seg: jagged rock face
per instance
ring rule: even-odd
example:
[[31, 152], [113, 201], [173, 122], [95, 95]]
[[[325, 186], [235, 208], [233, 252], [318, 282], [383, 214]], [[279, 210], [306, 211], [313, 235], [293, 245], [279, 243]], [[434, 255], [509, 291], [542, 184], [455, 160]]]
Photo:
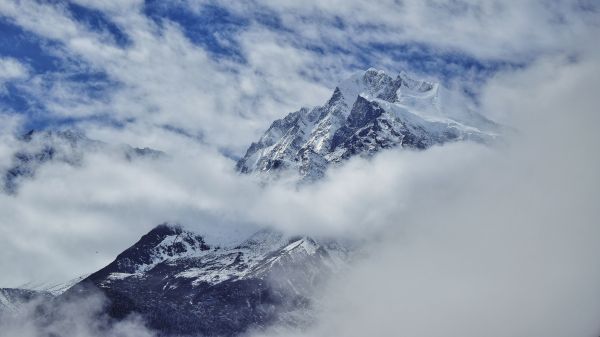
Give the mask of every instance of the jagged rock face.
[[[108, 265], [56, 297], [57, 302], [100, 290], [109, 300], [109, 314], [118, 320], [132, 313], [139, 313], [153, 329], [166, 336], [238, 336], [252, 329], [266, 328], [273, 323], [302, 326], [311, 321], [311, 308], [315, 301], [314, 290], [333, 274], [346, 267], [354, 250], [335, 241], [303, 237], [288, 237], [278, 232], [263, 230], [236, 244], [223, 246], [209, 242], [202, 236], [176, 226], [164, 224], [153, 229]], [[237, 164], [238, 170], [245, 173], [258, 173], [275, 176], [284, 170], [296, 170], [304, 179], [313, 180], [323, 177], [328, 167], [355, 156], [371, 156], [383, 149], [398, 147], [421, 150], [437, 144], [461, 140], [487, 141], [493, 136], [490, 131], [494, 124], [471, 113], [446, 114], [442, 108], [439, 84], [414, 79], [402, 72], [395, 79], [380, 71], [371, 69], [339, 84], [326, 104], [310, 109], [304, 108], [274, 122], [261, 138], [250, 146], [245, 156]], [[5, 176], [4, 185], [15, 188], [19, 178], [33, 176], [37, 168], [45, 162], [58, 160], [78, 166], [84, 153], [103, 144], [72, 134], [27, 135], [23, 140], [24, 148], [16, 153], [11, 173]], [[153, 155], [153, 150], [128, 148], [124, 153], [126, 157]], [[59, 286], [61, 292], [69, 286]], [[39, 136], [43, 141], [33, 142]]]
[[279, 233], [264, 229], [236, 245], [223, 247], [207, 244], [203, 237], [175, 226], [165, 224], [157, 227], [143, 237], [134, 245], [118, 256], [115, 261], [66, 292], [63, 296], [80, 296], [91, 289], [100, 289], [111, 301], [110, 314], [118, 319], [134, 312], [141, 314], [151, 327], [164, 334], [220, 336], [237, 336], [250, 328], [257, 329], [276, 322], [289, 325], [306, 324], [305, 320], [310, 319], [311, 294], [314, 288], [339, 268], [343, 267], [349, 251], [337, 243], [328, 241], [320, 242], [307, 237], [288, 238]]
[[163, 152], [147, 148], [134, 148], [128, 145], [114, 146], [88, 138], [82, 132], [70, 130], [63, 131], [31, 131], [21, 137], [17, 143], [15, 151], [12, 157], [12, 162], [2, 173], [2, 189], [5, 193], [12, 194], [17, 193], [19, 185], [23, 180], [33, 178], [40, 167], [49, 162], [60, 162], [75, 166], [81, 165], [87, 153], [97, 151], [115, 151], [128, 160], [133, 160], [137, 158], [157, 158], [162, 156]]
[[304, 108], [274, 122], [260, 139], [251, 145], [243, 158], [238, 161], [237, 168], [242, 173], [267, 173], [272, 176], [275, 172], [284, 169], [298, 170], [301, 176], [312, 181], [323, 176], [328, 166], [356, 155], [369, 156], [383, 149], [399, 146], [412, 149], [424, 149], [433, 145], [460, 140], [488, 141], [492, 135], [477, 128], [484, 124], [488, 127], [493, 127], [492, 123], [479, 116], [471, 119], [473, 125], [469, 125], [468, 120], [448, 117], [439, 118], [443, 113], [440, 107], [440, 86], [436, 83], [413, 79], [403, 72], [394, 79], [381, 71], [370, 69], [362, 74], [358, 74], [343, 82], [335, 88], [333, 95], [325, 105], [310, 109]]

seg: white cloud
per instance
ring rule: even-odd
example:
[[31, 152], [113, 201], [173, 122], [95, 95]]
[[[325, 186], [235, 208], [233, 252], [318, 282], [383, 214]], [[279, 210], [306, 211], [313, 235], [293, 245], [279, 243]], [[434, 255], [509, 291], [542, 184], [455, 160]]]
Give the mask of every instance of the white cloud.
[[6, 57], [2, 59], [0, 56], [0, 95], [6, 90], [5, 85], [8, 81], [22, 80], [26, 79], [29, 75], [29, 71], [27, 66], [15, 59]]
[[[233, 224], [241, 224], [235, 212], [228, 209], [233, 205], [240, 205], [241, 201], [235, 201], [235, 195], [245, 188], [251, 190], [253, 185], [248, 182], [237, 184], [240, 177], [233, 173], [233, 162], [212, 149], [198, 144], [188, 138], [163, 131], [163, 138], [154, 142], [172, 145], [160, 148], [169, 153], [167, 158], [159, 160], [138, 160], [130, 162], [117, 153], [101, 151], [87, 153], [81, 168], [59, 163], [49, 163], [37, 171], [35, 179], [23, 181], [16, 196], [0, 194], [0, 245], [3, 251], [0, 262], [3, 267], [2, 283], [6, 286], [16, 286], [28, 282], [57, 282], [95, 271], [108, 263], [120, 252], [136, 241], [143, 234], [160, 223], [167, 221], [183, 223], [207, 235], [212, 240], [235, 240], [231, 235], [248, 235], [254, 230], [252, 226], [237, 228]], [[98, 130], [97, 135], [104, 135], [115, 143], [132, 135], [123, 136], [113, 130]], [[12, 151], [8, 148], [2, 167], [10, 165]], [[153, 146], [153, 141], [138, 140], [133, 145]]]
[[[423, 43], [445, 50], [453, 50], [473, 55], [479, 58], [509, 60], [534, 57], [541, 53], [568, 50], [579, 44], [582, 38], [589, 38], [589, 25], [598, 25], [597, 7], [590, 3], [570, 1], [540, 1], [536, 0], [518, 1], [472, 0], [399, 1], [391, 0], [374, 2], [354, 1], [267, 1], [229, 5], [241, 14], [255, 11], [257, 7], [265, 6], [281, 16], [283, 25], [305, 41], [327, 43], [352, 47], [352, 43], [360, 47], [366, 43], [377, 42], [386, 44], [411, 43]], [[344, 24], [335, 26], [335, 22]]]
[[0, 79], [2, 80], [21, 79], [27, 77], [28, 73], [27, 67], [18, 61], [12, 58], [0, 58]]
[[[24, 90], [41, 101], [53, 115], [63, 117], [80, 117], [106, 115], [112, 118], [152, 126], [170, 125], [204, 137], [204, 141], [241, 155], [249, 142], [256, 139], [272, 120], [305, 105], [320, 104], [326, 99], [335, 83], [353, 71], [359, 59], [369, 54], [376, 66], [396, 71], [408, 62], [365, 47], [367, 43], [398, 44], [422, 43], [436, 50], [454, 51], [486, 59], [525, 62], [547, 52], [577, 52], [580, 47], [596, 38], [590, 27], [599, 24], [592, 12], [583, 10], [569, 2], [557, 2], [550, 7], [539, 1], [522, 1], [511, 3], [492, 1], [386, 1], [368, 4], [358, 1], [330, 2], [279, 2], [264, 1], [248, 4], [219, 4], [250, 21], [233, 36], [246, 60], [242, 63], [214, 57], [186, 37], [179, 26], [167, 20], [162, 28], [143, 14], [143, 4], [138, 1], [79, 3], [102, 11], [130, 38], [131, 44], [115, 46], [109, 33], [97, 31], [75, 20], [63, 6], [26, 1], [19, 2], [9, 1], [0, 6], [0, 13], [25, 29], [60, 43], [52, 52], [71, 62], [65, 73], [34, 76]], [[67, 75], [81, 71], [81, 67], [105, 73], [116, 84], [108, 87], [101, 97], [86, 94], [86, 83], [73, 81]], [[272, 11], [269, 15], [280, 18], [284, 30], [262, 25], [255, 15], [266, 8]], [[203, 2], [183, 2], [191, 11], [200, 12]], [[330, 47], [348, 51], [329, 54]], [[473, 75], [464, 74], [464, 82]]]
[[118, 15], [127, 11], [134, 10], [138, 10], [143, 4], [143, 0], [77, 0], [73, 1], [73, 2], [84, 7], [91, 8], [102, 11], [107, 12], [113, 15]]
[[[107, 95], [99, 99], [86, 96], [84, 83], [70, 81], [64, 74], [36, 76], [25, 89], [32, 95], [42, 100], [49, 112], [61, 117], [82, 117], [106, 114], [118, 120], [134, 119], [148, 125], [159, 126], [167, 124], [204, 137], [205, 141], [219, 147], [230, 148], [239, 154], [274, 119], [305, 104], [316, 104], [326, 99], [330, 89], [305, 77], [301, 72], [311, 73], [310, 65], [316, 65], [315, 55], [292, 48], [276, 40], [276, 36], [270, 32], [251, 30], [243, 33], [247, 36], [244, 53], [248, 54], [250, 63], [244, 64], [210, 58], [206, 51], [188, 40], [177, 25], [167, 22], [160, 28], [151, 20], [143, 15], [140, 7], [132, 7], [126, 11], [112, 14], [111, 18], [134, 41], [131, 45], [120, 47], [111, 44], [107, 36], [78, 23], [60, 6], [44, 5], [32, 2], [8, 3], [0, 8], [0, 13], [12, 18], [17, 24], [42, 36], [63, 43], [58, 52], [66, 58], [79, 59], [92, 70], [104, 72], [118, 85], [107, 91]], [[44, 25], [53, 25], [48, 30]]]
[[[60, 74], [32, 75], [27, 85], [30, 93], [42, 98], [52, 112], [62, 116], [86, 116], [104, 113], [122, 119], [136, 119], [121, 129], [81, 123], [92, 138], [157, 148], [170, 154], [168, 160], [132, 164], [103, 153], [90, 154], [81, 169], [57, 164], [48, 165], [14, 197], [0, 196], [0, 263], [3, 267], [0, 284], [14, 286], [26, 281], [65, 279], [99, 269], [153, 226], [164, 221], [178, 221], [215, 237], [250, 231], [256, 223], [270, 225], [286, 231], [371, 238], [384, 237], [370, 257], [327, 292], [322, 324], [307, 332], [311, 335], [414, 335], [569, 336], [597, 334], [599, 275], [597, 264], [599, 165], [597, 124], [598, 54], [590, 42], [597, 32], [597, 17], [591, 12], [581, 12], [573, 2], [416, 1], [392, 2], [261, 2], [278, 13], [289, 32], [275, 31], [254, 21], [236, 36], [247, 64], [212, 58], [205, 50], [189, 41], [177, 25], [168, 23], [161, 29], [141, 13], [139, 1], [125, 4], [107, 1], [81, 4], [105, 11], [132, 39], [132, 45], [117, 47], [105, 36], [77, 23], [59, 7], [30, 2], [4, 2], [0, 11], [26, 29], [64, 44], [54, 53], [82, 61], [83, 66], [101, 71], [120, 84], [100, 99], [81, 97], [83, 89]], [[485, 59], [536, 60], [529, 66], [499, 74], [482, 88], [482, 111], [516, 128], [506, 141], [491, 149], [472, 144], [453, 144], [422, 152], [386, 151], [372, 160], [355, 159], [330, 174], [323, 182], [301, 189], [283, 184], [261, 187], [233, 171], [233, 161], [222, 156], [216, 149], [228, 148], [240, 153], [273, 119], [304, 104], [318, 104], [328, 96], [333, 82], [351, 71], [362, 44], [372, 40], [387, 43], [422, 42], [444, 50], [450, 48]], [[352, 56], [326, 55], [303, 48], [308, 43], [348, 46]], [[0, 165], [8, 166], [14, 137], [2, 131]], [[166, 123], [203, 137], [203, 142], [163, 130]], [[390, 69], [403, 62], [381, 54], [380, 62]], [[238, 3], [231, 8], [241, 15], [252, 8]], [[346, 24], [342, 29], [330, 25], [336, 15]], [[373, 28], [363, 26], [374, 22], [381, 23]]]
[[[600, 314], [600, 268], [596, 262], [600, 249], [597, 201], [600, 197], [600, 156], [595, 149], [600, 137], [594, 130], [599, 121], [595, 89], [599, 84], [600, 67], [596, 52], [591, 52], [578, 63], [557, 59], [543, 60], [524, 71], [498, 77], [486, 91], [485, 108], [507, 112], [518, 129], [501, 148], [477, 153], [466, 148], [443, 147], [437, 150], [421, 152], [409, 161], [401, 162], [381, 156], [367, 166], [377, 176], [379, 167], [402, 172], [396, 176], [410, 187], [396, 190], [393, 185], [365, 198], [370, 204], [347, 203], [342, 199], [342, 208], [353, 216], [358, 208], [371, 209], [379, 216], [392, 208], [385, 205], [386, 199], [396, 204], [377, 241], [370, 245], [370, 256], [326, 288], [317, 326], [304, 332], [289, 332], [290, 336], [342, 336], [386, 335], [437, 336], [444, 334], [455, 336], [596, 336], [600, 330], [597, 318]], [[364, 179], [362, 169], [337, 182], [337, 190], [350, 190]], [[385, 186], [390, 183], [385, 175], [382, 180], [372, 179], [372, 185]], [[410, 176], [402, 177], [403, 166], [414, 167]], [[331, 199], [330, 207], [337, 207], [339, 199]], [[289, 335], [277, 329], [272, 335]], [[473, 160], [463, 161], [474, 154]]]
[[[100, 294], [92, 294], [85, 297], [72, 299], [68, 301], [64, 300], [59, 302], [48, 303], [38, 300], [32, 301], [21, 307], [18, 312], [0, 312], [0, 326], [4, 335], [9, 336], [32, 337], [46, 336], [85, 337], [99, 337], [103, 336], [120, 337], [152, 337], [157, 335], [146, 327], [140, 317], [132, 316], [118, 322], [112, 321], [103, 311], [106, 305], [106, 299]], [[51, 315], [43, 316], [51, 311]]]

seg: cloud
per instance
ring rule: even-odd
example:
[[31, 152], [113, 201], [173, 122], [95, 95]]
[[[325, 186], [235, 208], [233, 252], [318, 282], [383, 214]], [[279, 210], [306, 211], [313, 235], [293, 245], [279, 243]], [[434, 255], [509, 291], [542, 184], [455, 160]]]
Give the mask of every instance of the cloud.
[[[43, 50], [59, 58], [63, 66], [54, 71], [38, 71], [18, 89], [38, 104], [30, 107], [46, 120], [102, 120], [126, 125], [143, 124], [151, 133], [167, 125], [203, 139], [207, 143], [240, 156], [248, 144], [262, 133], [272, 120], [306, 105], [319, 104], [326, 99], [335, 83], [356, 69], [374, 66], [395, 71], [406, 68], [441, 76], [452, 74], [460, 79], [456, 84], [477, 91], [482, 81], [500, 68], [526, 64], [540, 55], [575, 51], [594, 38], [590, 28], [598, 25], [595, 5], [577, 6], [568, 1], [553, 2], [550, 7], [539, 1], [506, 2], [486, 1], [385, 1], [367, 5], [359, 1], [301, 3], [262, 1], [240, 4], [185, 1], [177, 4], [190, 18], [186, 22], [169, 15], [169, 4], [158, 19], [146, 16], [149, 6], [138, 1], [122, 2], [77, 2], [126, 37], [129, 43], [119, 44], [112, 33], [101, 25], [91, 25], [66, 4], [52, 4], [29, 1], [9, 1], [0, 6], [1, 16], [48, 42]], [[238, 59], [212, 53], [210, 45], [197, 44], [186, 25], [219, 20], [213, 17], [207, 6], [221, 9], [233, 23], [218, 32], [207, 31], [211, 39], [242, 58]]]
[[257, 9], [266, 8], [278, 15], [283, 26], [308, 42], [322, 44], [326, 42], [336, 46], [348, 46], [353, 49], [371, 43], [394, 44], [420, 42], [442, 49], [450, 49], [485, 59], [509, 59], [534, 57], [541, 53], [567, 50], [578, 44], [582, 35], [587, 35], [589, 24], [598, 24], [597, 7], [590, 2], [556, 1], [484, 1], [478, 0], [442, 1], [380, 1], [376, 3], [367, 3], [360, 1], [307, 1], [300, 3], [292, 1], [267, 1], [230, 5], [239, 12], [253, 12]]
[[15, 59], [6, 57], [2, 59], [0, 56], [0, 94], [5, 94], [6, 88], [5, 86], [7, 82], [18, 80], [22, 80], [26, 79], [29, 75], [29, 71], [27, 66]]
[[10, 58], [2, 58], [0, 61], [0, 79], [5, 80], [17, 79], [21, 79], [27, 77], [28, 73], [27, 67], [18, 61], [14, 59]]
[[[597, 7], [591, 2], [402, 1], [362, 2], [258, 2], [225, 6], [250, 22], [232, 34], [243, 60], [219, 59], [186, 36], [184, 27], [166, 18], [161, 24], [145, 16], [141, 2], [77, 2], [103, 12], [132, 42], [119, 46], [109, 34], [81, 22], [63, 6], [24, 1], [2, 3], [0, 13], [21, 27], [58, 44], [47, 47], [68, 66], [45, 73], [34, 73], [18, 60], [2, 58], [1, 71], [21, 80], [20, 89], [41, 100], [49, 115], [77, 119], [91, 138], [158, 149], [170, 154], [167, 160], [131, 163], [104, 152], [90, 153], [79, 168], [56, 163], [47, 165], [13, 197], [0, 195], [1, 284], [13, 287], [30, 280], [61, 280], [98, 270], [155, 225], [164, 221], [180, 222], [217, 240], [234, 239], [264, 224], [291, 233], [359, 238], [372, 242], [370, 255], [324, 291], [320, 324], [301, 335], [438, 335], [557, 336], [597, 335], [598, 299], [598, 193], [597, 116], [598, 54], [592, 42], [598, 30]], [[367, 47], [371, 44], [424, 46], [435, 55], [446, 53], [485, 62], [498, 60], [520, 64], [496, 70], [488, 82], [481, 82], [477, 69], [459, 79], [480, 89], [479, 109], [516, 130], [491, 148], [473, 144], [453, 144], [419, 152], [388, 150], [370, 160], [357, 158], [331, 171], [324, 181], [300, 189], [284, 181], [263, 187], [233, 171], [234, 161], [221, 153], [240, 154], [274, 119], [305, 104], [319, 104], [327, 98], [335, 82], [369, 61], [395, 71], [411, 61], [397, 58], [388, 49]], [[0, 166], [9, 165], [21, 118], [2, 116]], [[87, 81], [73, 80], [71, 75], [97, 73], [101, 95], [90, 94]], [[104, 115], [120, 127], [87, 118]], [[461, 70], [465, 67], [436, 57], [438, 63]]]
[[[129, 144], [143, 146], [164, 145], [158, 148], [170, 154], [166, 158], [129, 161], [117, 152], [88, 149], [80, 167], [53, 161], [40, 167], [34, 179], [24, 179], [16, 196], [0, 194], [0, 244], [5, 252], [0, 259], [4, 270], [2, 282], [5, 286], [18, 286], [29, 281], [40, 282], [56, 282], [92, 272], [107, 264], [120, 252], [132, 244], [143, 234], [158, 224], [166, 221], [177, 222], [189, 225], [213, 240], [232, 241], [237, 236], [249, 235], [256, 227], [242, 225], [247, 221], [237, 218], [235, 211], [228, 210], [231, 206], [242, 204], [234, 197], [242, 188], [253, 189], [251, 182], [236, 184], [240, 177], [233, 172], [233, 162], [210, 147], [202, 146], [187, 137], [163, 131], [162, 138], [145, 140], [143, 136]], [[6, 136], [6, 155], [1, 163], [4, 168], [10, 165], [14, 151], [18, 148], [15, 140]], [[107, 138], [113, 137], [111, 144], [115, 144], [115, 139], [125, 139], [120, 133], [106, 127], [104, 131]]]
[[[597, 318], [600, 314], [600, 269], [596, 261], [600, 251], [597, 201], [599, 197], [600, 157], [594, 149], [600, 138], [594, 130], [600, 119], [596, 108], [598, 101], [594, 89], [599, 83], [600, 66], [595, 50], [576, 63], [563, 58], [544, 59], [526, 70], [498, 77], [486, 90], [484, 109], [501, 110], [518, 130], [503, 145], [489, 150], [449, 146], [413, 154], [416, 158], [401, 162], [400, 154], [379, 157], [367, 165], [376, 178], [380, 174], [378, 167], [401, 173], [395, 176], [402, 182], [410, 178], [409, 189], [390, 187], [387, 177], [370, 180], [379, 193], [365, 197], [373, 203], [361, 205], [331, 198], [330, 207], [339, 206], [356, 219], [357, 208], [372, 209], [378, 216], [392, 208], [384, 206], [387, 199], [396, 206], [377, 239], [369, 247], [369, 255], [324, 290], [316, 327], [303, 332], [276, 328], [269, 336], [342, 336], [387, 335], [438, 336], [442, 334], [457, 336], [597, 336], [600, 329]], [[351, 191], [363, 178], [363, 169], [339, 177], [337, 190]], [[403, 166], [414, 166], [413, 174], [403, 178]]]
[[[82, 119], [95, 116], [103, 116], [129, 124], [141, 123], [151, 130], [168, 125], [199, 137], [215, 146], [239, 153], [274, 119], [286, 111], [297, 109], [303, 104], [315, 104], [325, 99], [331, 90], [302, 74], [316, 59], [314, 53], [302, 52], [275, 41], [275, 35], [269, 32], [259, 36], [248, 35], [247, 47], [252, 47], [251, 51], [241, 50], [249, 55], [249, 62], [241, 64], [225, 60], [212, 59], [206, 50], [192, 43], [185, 35], [180, 26], [170, 21], [158, 23], [145, 16], [140, 6], [133, 6], [126, 11], [116, 13], [110, 5], [96, 7], [111, 13], [110, 18], [133, 42], [124, 46], [116, 46], [105, 33], [79, 22], [64, 6], [24, 2], [9, 2], [0, 7], [0, 12], [18, 25], [58, 44], [54, 50], [69, 66], [58, 73], [41, 73], [21, 89], [40, 100], [47, 114], [55, 117]], [[101, 75], [98, 86], [90, 86], [90, 81], [72, 80], [80, 72]], [[99, 87], [101, 95], [94, 95]], [[274, 58], [281, 62], [273, 63]]]
[[103, 310], [106, 305], [106, 299], [100, 294], [96, 293], [82, 298], [52, 302], [44, 302], [38, 298], [22, 305], [17, 312], [0, 312], [0, 326], [4, 335], [9, 336], [31, 337], [48, 336], [81, 337], [98, 337], [102, 336], [119, 337], [151, 337], [157, 335], [146, 327], [140, 317], [132, 316], [117, 322], [107, 317]]

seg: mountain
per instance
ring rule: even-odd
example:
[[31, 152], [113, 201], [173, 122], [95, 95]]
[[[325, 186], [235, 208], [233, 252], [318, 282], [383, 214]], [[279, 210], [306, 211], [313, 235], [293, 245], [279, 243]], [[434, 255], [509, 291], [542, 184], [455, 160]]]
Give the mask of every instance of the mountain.
[[14, 288], [0, 288], [0, 314], [8, 312], [13, 313], [18, 312], [23, 305], [33, 300], [39, 299], [42, 300], [48, 300], [52, 298], [52, 295], [48, 292]]
[[[314, 180], [323, 176], [327, 167], [357, 155], [368, 157], [383, 149], [398, 147], [422, 150], [434, 145], [463, 140], [487, 142], [494, 138], [497, 126], [465, 105], [457, 107], [448, 91], [437, 83], [416, 79], [403, 72], [394, 78], [381, 71], [371, 68], [365, 72], [356, 74], [338, 85], [329, 100], [322, 106], [301, 109], [273, 122], [261, 138], [250, 145], [244, 157], [237, 162], [237, 170], [243, 173], [267, 173], [272, 176], [289, 169], [297, 171], [304, 180]], [[448, 102], [449, 107], [444, 108], [444, 102]]]
[[74, 166], [78, 166], [82, 164], [86, 153], [97, 151], [111, 151], [118, 154], [128, 160], [134, 160], [138, 158], [157, 158], [163, 155], [161, 151], [145, 148], [135, 148], [128, 145], [113, 145], [90, 139], [83, 132], [71, 130], [63, 130], [53, 131], [49, 130], [37, 131], [33, 130], [18, 138], [11, 161], [1, 173], [2, 177], [1, 188], [6, 194], [16, 194], [20, 183], [25, 179], [33, 178], [40, 167], [50, 162], [61, 162]]
[[350, 250], [337, 242], [329, 240], [319, 240], [307, 237], [287, 237], [280, 233], [270, 230], [261, 230], [245, 240], [229, 246], [221, 246], [209, 243], [201, 236], [175, 225], [163, 224], [153, 229], [132, 246], [123, 252], [111, 263], [73, 287], [59, 297], [81, 296], [99, 289], [110, 301], [109, 314], [118, 319], [134, 312], [142, 315], [150, 327], [164, 334], [220, 336], [236, 336], [250, 329], [260, 329], [274, 323], [293, 325], [304, 325], [310, 318], [310, 309], [314, 301], [312, 294], [314, 288], [326, 280], [329, 275], [344, 267], [350, 256]]
[[69, 289], [89, 276], [89, 273], [69, 280], [65, 282], [54, 283], [42, 282], [35, 283], [31, 282], [24, 284], [19, 286], [18, 289], [23, 289], [43, 293], [49, 294], [53, 296], [57, 296], [60, 295]]
[[[50, 303], [58, 303], [100, 292], [108, 298], [107, 314], [118, 320], [136, 312], [161, 336], [239, 336], [251, 330], [260, 330], [274, 324], [303, 327], [313, 321], [313, 308], [319, 304], [314, 291], [333, 275], [347, 268], [359, 249], [353, 244], [336, 240], [303, 236], [291, 237], [266, 228], [238, 242], [225, 244], [209, 241], [205, 236], [171, 224], [163, 224], [154, 228], [105, 267], [83, 278], [54, 287], [43, 287], [45, 296], [53, 296]], [[274, 178], [286, 171], [298, 172], [304, 181], [313, 181], [324, 176], [328, 168], [355, 156], [369, 157], [385, 149], [397, 147], [415, 150], [423, 150], [435, 145], [464, 140], [488, 143], [496, 137], [498, 126], [459, 102], [453, 101], [452, 94], [437, 83], [414, 78], [403, 72], [394, 77], [373, 68], [353, 76], [336, 87], [330, 99], [322, 106], [301, 109], [273, 122], [259, 141], [252, 144], [237, 165], [239, 172]], [[161, 156], [159, 151], [127, 147], [113, 148], [106, 144], [91, 140], [79, 133], [62, 131], [28, 134], [22, 139], [4, 179], [4, 189], [13, 193], [21, 179], [34, 176], [36, 170], [46, 162], [58, 161], [80, 166], [84, 155], [90, 151], [111, 149], [128, 159]], [[8, 303], [19, 303], [17, 289], [14, 295]]]

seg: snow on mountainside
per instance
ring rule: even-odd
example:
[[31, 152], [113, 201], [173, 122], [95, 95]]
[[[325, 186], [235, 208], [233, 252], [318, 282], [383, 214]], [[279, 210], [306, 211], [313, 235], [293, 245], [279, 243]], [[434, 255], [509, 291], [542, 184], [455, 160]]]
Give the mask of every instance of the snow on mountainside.
[[53, 296], [57, 296], [63, 293], [69, 289], [76, 284], [80, 282], [89, 276], [89, 273], [69, 280], [65, 282], [56, 283], [40, 282], [30, 282], [19, 286], [18, 289], [28, 290], [36, 292], [46, 293]]
[[106, 151], [116, 153], [128, 160], [133, 160], [137, 158], [157, 158], [162, 156], [163, 152], [147, 148], [136, 148], [126, 145], [112, 145], [90, 139], [81, 132], [70, 130], [62, 131], [31, 131], [19, 138], [12, 156], [12, 162], [1, 166], [5, 168], [1, 173], [2, 177], [1, 188], [5, 193], [13, 194], [17, 192], [19, 184], [25, 179], [33, 178], [40, 167], [49, 162], [60, 162], [75, 166], [81, 165], [86, 153], [97, 151]]
[[50, 299], [52, 296], [51, 294], [46, 292], [23, 289], [11, 288], [0, 288], [0, 314], [8, 312], [11, 313], [18, 312], [23, 305], [35, 299], [46, 300]]
[[110, 264], [67, 291], [62, 297], [80, 296], [93, 289], [101, 290], [111, 301], [110, 314], [118, 319], [134, 312], [141, 314], [151, 327], [163, 333], [221, 336], [232, 336], [240, 334], [250, 328], [259, 328], [275, 322], [293, 325], [303, 324], [311, 318], [309, 310], [313, 302], [311, 294], [315, 287], [326, 280], [329, 274], [337, 272], [345, 267], [351, 251], [345, 246], [331, 240], [318, 240], [307, 237], [287, 237], [271, 230], [262, 230], [242, 241], [230, 246], [215, 246], [206, 242], [203, 237], [173, 225], [164, 224], [155, 228], [122, 253]]
[[[136, 312], [160, 335], [238, 336], [250, 330], [265, 328], [275, 323], [292, 326], [304, 326], [313, 319], [311, 310], [317, 302], [314, 291], [332, 275], [348, 267], [358, 249], [350, 243], [304, 236], [290, 237], [272, 230], [264, 229], [247, 238], [230, 243], [215, 244], [202, 235], [184, 229], [178, 225], [162, 224], [141, 237], [139, 241], [118, 255], [114, 261], [95, 273], [60, 285], [37, 287], [41, 292], [26, 290], [0, 290], [0, 308], [17, 307], [21, 300], [41, 293], [50, 301], [66, 301], [100, 291], [109, 299], [108, 314], [117, 320]], [[395, 147], [422, 150], [434, 145], [463, 140], [486, 142], [494, 139], [498, 127], [492, 122], [455, 102], [447, 91], [437, 83], [415, 79], [403, 72], [394, 78], [381, 71], [370, 69], [339, 84], [326, 104], [310, 109], [304, 108], [273, 122], [259, 141], [252, 144], [237, 165], [238, 171], [276, 177], [283, 170], [295, 170], [306, 180], [315, 180], [323, 176], [330, 165], [336, 165], [353, 156], [370, 156], [384, 149]], [[139, 157], [159, 157], [162, 153], [154, 150], [110, 146], [71, 131], [27, 133], [19, 143], [11, 164], [3, 175], [3, 187], [7, 193], [15, 193], [22, 178], [33, 177], [37, 169], [46, 162], [57, 161], [80, 166], [86, 152], [102, 150], [115, 151], [129, 160]]]
[[[313, 180], [322, 177], [330, 164], [337, 163], [356, 155], [369, 156], [383, 149], [399, 146], [406, 148], [421, 149], [451, 141], [468, 140], [486, 142], [494, 138], [496, 125], [465, 106], [457, 107], [448, 91], [437, 83], [414, 79], [404, 72], [393, 78], [382, 71], [370, 69], [363, 73], [356, 74], [338, 85], [327, 103], [311, 109], [303, 108], [275, 121], [257, 142], [251, 144], [243, 158], [238, 161], [237, 168], [242, 173], [268, 173], [272, 175], [282, 169], [298, 170], [302, 178]], [[446, 101], [449, 107], [444, 107]]]

